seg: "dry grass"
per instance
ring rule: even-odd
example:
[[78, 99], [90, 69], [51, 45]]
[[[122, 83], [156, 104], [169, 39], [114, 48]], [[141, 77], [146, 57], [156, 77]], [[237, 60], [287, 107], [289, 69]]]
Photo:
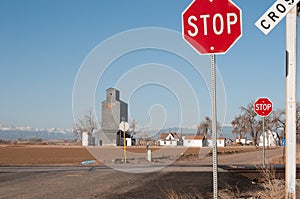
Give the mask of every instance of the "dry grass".
[[[275, 171], [271, 168], [272, 169], [267, 169], [261, 168], [261, 174], [264, 178], [264, 180], [261, 184], [261, 186], [260, 190], [254, 190], [250, 192], [246, 193], [242, 193], [238, 184], [234, 186], [228, 184], [225, 184], [226, 189], [218, 190], [218, 198], [223, 199], [237, 199], [241, 198], [262, 199], [284, 199], [285, 195], [285, 189], [284, 180], [280, 180], [275, 178]], [[171, 191], [164, 192], [166, 196], [166, 198], [171, 199], [185, 199], [206, 198], [201, 195], [201, 193], [197, 192], [196, 191], [192, 194], [179, 193], [173, 190], [169, 190]]]
[[[207, 194], [205, 197], [204, 195], [197, 191], [195, 191], [192, 193], [176, 192], [175, 190], [171, 190], [167, 191], [163, 191], [167, 199], [203, 199], [208, 198]], [[233, 187], [228, 184], [226, 185], [228, 189], [223, 189], [218, 191], [218, 198], [223, 199], [233, 199], [246, 198], [248, 197], [243, 197], [238, 186], [239, 185], [237, 185]], [[209, 197], [210, 198], [212, 197], [212, 193]]]
[[241, 198], [241, 194], [238, 184], [233, 187], [231, 186], [227, 183], [226, 185], [227, 189], [222, 189], [224, 190], [219, 191], [219, 197], [223, 199], [230, 199]]
[[282, 199], [284, 198], [285, 188], [284, 181], [275, 178], [275, 171], [272, 169], [261, 169], [261, 173], [264, 177], [264, 180], [262, 184], [263, 190], [258, 192], [258, 196], [261, 198], [266, 199], [274, 199], [274, 198], [278, 199]]

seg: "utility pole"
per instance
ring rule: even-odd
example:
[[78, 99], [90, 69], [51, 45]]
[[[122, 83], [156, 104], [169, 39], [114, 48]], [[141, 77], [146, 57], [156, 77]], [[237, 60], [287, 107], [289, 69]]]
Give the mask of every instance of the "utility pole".
[[296, 5], [286, 16], [286, 154], [285, 189], [285, 199], [296, 199], [296, 65], [297, 67], [296, 60], [297, 36], [297, 17], [298, 9]]

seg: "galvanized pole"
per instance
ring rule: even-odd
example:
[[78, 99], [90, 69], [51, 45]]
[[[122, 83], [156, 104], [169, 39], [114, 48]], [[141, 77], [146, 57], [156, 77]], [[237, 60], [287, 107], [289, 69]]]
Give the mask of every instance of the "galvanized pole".
[[264, 133], [265, 131], [265, 117], [263, 117], [263, 121], [262, 125], [263, 125], [262, 129], [263, 133], [262, 132], [263, 138], [263, 168], [265, 168], [265, 138], [266, 134]]
[[296, 65], [296, 49], [297, 41], [296, 37], [297, 31], [296, 32], [297, 12], [297, 5], [286, 15], [286, 158], [285, 187], [286, 191], [285, 196], [286, 199], [296, 199]]
[[214, 199], [217, 199], [218, 197], [218, 183], [217, 176], [218, 172], [217, 163], [217, 120], [216, 101], [216, 68], [215, 64], [216, 60], [216, 56], [214, 55], [215, 54], [211, 55], [211, 88], [212, 108], [212, 128], [213, 148], [213, 191]]
[[124, 152], [124, 163], [126, 163], [127, 162], [126, 157], [126, 132], [125, 125], [125, 121], [123, 121], [123, 138]]

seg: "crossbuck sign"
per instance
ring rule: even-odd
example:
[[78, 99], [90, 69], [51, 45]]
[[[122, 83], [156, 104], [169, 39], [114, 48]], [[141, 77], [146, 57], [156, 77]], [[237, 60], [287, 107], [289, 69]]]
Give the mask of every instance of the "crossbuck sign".
[[300, 0], [277, 0], [265, 13], [255, 24], [266, 36], [284, 17], [285, 17], [287, 13], [289, 13], [292, 8], [295, 7]]

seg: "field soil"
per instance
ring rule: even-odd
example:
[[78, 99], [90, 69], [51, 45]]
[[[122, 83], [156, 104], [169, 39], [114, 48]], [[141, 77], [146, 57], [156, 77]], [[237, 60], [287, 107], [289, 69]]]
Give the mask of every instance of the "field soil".
[[79, 165], [82, 161], [94, 159], [90, 153], [83, 147], [75, 146], [53, 146], [31, 145], [33, 146], [27, 145], [0, 145], [0, 165], [60, 165]]
[[[89, 152], [85, 147], [77, 146], [71, 146], [31, 145], [0, 145], [0, 165], [65, 165], [79, 165], [83, 161], [96, 159]], [[218, 148], [219, 155], [222, 155], [238, 153], [242, 153], [261, 150], [259, 148], [243, 146], [244, 147], [228, 147]], [[185, 161], [192, 160], [197, 158], [201, 148], [193, 147], [185, 149], [182, 155], [178, 160]], [[139, 153], [147, 153], [146, 147], [127, 147], [127, 151], [138, 154]], [[163, 147], [150, 147], [153, 152], [160, 150]], [[121, 151], [123, 147], [119, 147]], [[100, 164], [100, 162], [96, 162], [96, 164]], [[209, 156], [211, 153], [206, 154]]]

